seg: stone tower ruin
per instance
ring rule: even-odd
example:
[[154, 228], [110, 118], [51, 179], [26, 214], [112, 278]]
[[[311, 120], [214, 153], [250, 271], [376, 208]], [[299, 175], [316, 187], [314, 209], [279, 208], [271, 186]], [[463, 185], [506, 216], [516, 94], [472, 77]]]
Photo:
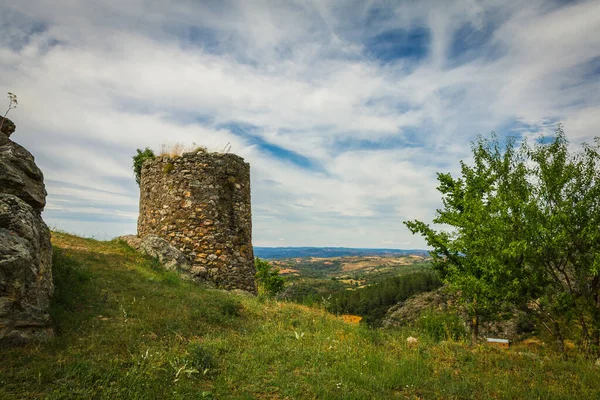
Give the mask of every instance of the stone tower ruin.
[[223, 289], [242, 289], [256, 294], [254, 258], [251, 236], [250, 166], [240, 157], [233, 154], [209, 153], [200, 150], [177, 157], [161, 156], [145, 162], [141, 171], [140, 190], [140, 212], [138, 220], [138, 236], [142, 238], [151, 234], [160, 236], [185, 254], [192, 266], [188, 272], [194, 280], [208, 281]]

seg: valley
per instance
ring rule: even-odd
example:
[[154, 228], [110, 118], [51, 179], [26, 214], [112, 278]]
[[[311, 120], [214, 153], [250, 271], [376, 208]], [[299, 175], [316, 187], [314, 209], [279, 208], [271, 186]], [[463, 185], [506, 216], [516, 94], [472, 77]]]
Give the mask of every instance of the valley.
[[308, 256], [268, 260], [286, 280], [286, 287], [279, 297], [281, 299], [311, 306], [316, 305], [322, 306], [332, 313], [342, 315], [356, 315], [369, 325], [379, 326], [388, 309], [415, 294], [435, 289], [441, 285], [431, 267], [430, 258], [421, 251], [412, 254], [408, 252], [393, 254], [350, 255], [331, 257]]

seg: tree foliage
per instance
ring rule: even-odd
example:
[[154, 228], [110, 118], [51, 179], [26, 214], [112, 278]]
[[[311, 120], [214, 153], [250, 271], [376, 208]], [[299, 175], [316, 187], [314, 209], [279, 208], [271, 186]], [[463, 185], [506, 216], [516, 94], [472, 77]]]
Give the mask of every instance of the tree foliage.
[[432, 290], [441, 286], [441, 283], [436, 273], [431, 271], [426, 272], [418, 272], [385, 279], [384, 281], [355, 290], [345, 290], [334, 293], [328, 301], [327, 309], [331, 312], [339, 314], [347, 314], [360, 315], [366, 323], [372, 326], [379, 326], [390, 307], [403, 301], [416, 294]]
[[259, 293], [272, 297], [276, 295], [284, 289], [285, 281], [283, 277], [279, 275], [279, 269], [275, 268], [268, 262], [257, 257], [255, 259], [256, 275], [256, 281], [257, 279]]
[[493, 318], [508, 307], [517, 307], [537, 316], [540, 322], [557, 340], [561, 347], [567, 331], [588, 352], [598, 352], [600, 343], [600, 281], [598, 275], [600, 268], [600, 159], [598, 138], [595, 145], [584, 144], [580, 152], [570, 153], [563, 129], [559, 126], [553, 138], [541, 138], [531, 147], [525, 141], [518, 149], [514, 139], [509, 139], [503, 149], [494, 135], [491, 140], [480, 138], [472, 144], [473, 162], [471, 166], [461, 161], [461, 177], [453, 178], [450, 174], [438, 173], [438, 190], [442, 194], [443, 208], [438, 211], [433, 223], [445, 225], [445, 229], [435, 230], [425, 223], [417, 221], [404, 222], [412, 232], [421, 234], [433, 249], [431, 254], [443, 280], [458, 291], [472, 318], [473, 335], [478, 335], [479, 318]]
[[155, 154], [150, 148], [146, 147], [143, 151], [141, 149], [137, 149], [137, 154], [132, 157], [133, 161], [133, 170], [135, 175], [136, 183], [140, 186], [141, 173], [142, 167], [145, 160], [155, 158]]

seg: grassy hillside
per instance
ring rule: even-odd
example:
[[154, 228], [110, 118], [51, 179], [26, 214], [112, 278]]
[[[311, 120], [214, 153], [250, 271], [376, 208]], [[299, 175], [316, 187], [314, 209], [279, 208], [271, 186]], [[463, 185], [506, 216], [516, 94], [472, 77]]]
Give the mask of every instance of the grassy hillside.
[[[123, 243], [97, 241], [54, 232], [56, 291], [52, 312], [59, 336], [49, 343], [13, 349], [0, 349], [0, 398], [69, 398], [144, 399], [165, 398], [266, 399], [481, 398], [544, 398], [599, 398], [598, 370], [592, 363], [574, 358], [565, 362], [544, 346], [532, 348], [522, 344], [506, 350], [452, 341], [435, 342], [416, 330], [390, 331], [369, 329], [361, 325], [348, 324], [322, 310], [197, 287], [161, 270], [154, 262], [135, 253]], [[417, 347], [408, 347], [405, 339], [410, 335], [420, 337]]]

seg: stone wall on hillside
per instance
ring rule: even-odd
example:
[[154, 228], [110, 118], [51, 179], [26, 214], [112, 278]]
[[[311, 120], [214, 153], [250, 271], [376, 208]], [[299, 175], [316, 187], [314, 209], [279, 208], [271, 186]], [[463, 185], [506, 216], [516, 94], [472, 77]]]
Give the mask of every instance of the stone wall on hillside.
[[46, 193], [42, 173], [36, 165], [33, 156], [25, 149], [8, 138], [15, 131], [15, 125], [7, 119], [0, 130], [0, 344], [22, 344], [32, 341], [45, 340], [53, 336], [48, 309], [54, 289], [52, 275], [52, 247], [50, 241], [50, 231], [42, 219], [41, 214], [46, 202]]
[[209, 153], [200, 150], [177, 157], [161, 156], [145, 162], [142, 168], [140, 186], [140, 212], [138, 222], [138, 236], [142, 238], [150, 234], [159, 235], [185, 254], [192, 266], [187, 272], [196, 280], [212, 282], [217, 287], [228, 289], [240, 289], [256, 293], [254, 258], [251, 237], [252, 233], [250, 191], [250, 167], [242, 158], [233, 154]]

